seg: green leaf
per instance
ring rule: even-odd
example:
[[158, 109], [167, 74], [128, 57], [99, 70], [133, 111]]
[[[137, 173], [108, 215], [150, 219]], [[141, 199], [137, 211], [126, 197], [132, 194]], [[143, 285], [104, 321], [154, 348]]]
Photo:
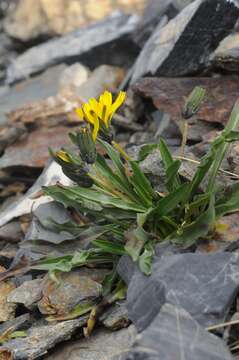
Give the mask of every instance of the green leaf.
[[225, 137], [225, 141], [228, 142], [238, 141], [239, 139], [239, 131], [234, 130], [233, 132], [233, 130], [229, 132]]
[[157, 215], [161, 217], [166, 215], [177, 208], [180, 203], [184, 201], [186, 196], [187, 196], [190, 185], [191, 184], [184, 183], [186, 184], [181, 185], [178, 189], [172, 192], [168, 195], [163, 198], [164, 199], [159, 200], [156, 207], [154, 211]]
[[104, 251], [108, 253], [114, 254], [117, 255], [122, 255], [126, 253], [124, 246], [122, 243], [111, 240], [98, 239], [93, 241], [92, 244]]
[[155, 253], [152, 244], [148, 243], [145, 247], [143, 253], [139, 256], [138, 263], [140, 270], [146, 275], [150, 275], [152, 270], [152, 263], [153, 257]]
[[148, 234], [140, 227], [138, 227], [134, 230], [127, 233], [126, 236], [127, 241], [125, 247], [126, 252], [130, 255], [133, 261], [135, 262], [137, 261], [142, 250], [144, 246], [144, 245], [148, 240]]
[[142, 146], [139, 152], [137, 161], [140, 162], [142, 161], [150, 154], [155, 150], [158, 148], [158, 144], [147, 144]]
[[233, 212], [239, 211], [239, 182], [235, 183], [231, 187], [227, 188], [221, 197], [216, 203], [215, 209], [217, 218]]
[[67, 272], [71, 271], [72, 267], [72, 262], [71, 264], [72, 257], [71, 255], [67, 255], [67, 256], [58, 257], [52, 258], [54, 257], [49, 257], [39, 261], [37, 264], [31, 266], [31, 269], [43, 270], [50, 271], [56, 271]]
[[145, 175], [141, 170], [138, 164], [134, 161], [130, 161], [131, 169], [132, 167], [133, 174], [130, 178], [131, 183], [134, 187], [141, 199], [145, 206], [148, 207], [152, 205], [152, 199], [154, 192], [152, 187], [149, 181]]
[[181, 165], [181, 162], [178, 160], [176, 160], [167, 168], [166, 173], [166, 184], [167, 190], [171, 192], [172, 191], [176, 190], [179, 186], [179, 181], [177, 180], [175, 182], [175, 179], [179, 178], [179, 176], [178, 172]]
[[215, 221], [215, 210], [214, 197], [212, 194], [210, 201], [208, 209], [201, 214], [195, 221], [183, 227], [179, 230], [170, 236], [172, 242], [185, 248], [189, 247], [194, 244], [200, 238], [207, 236], [208, 232], [212, 228]]
[[[180, 162], [178, 160], [174, 161], [174, 160], [167, 145], [162, 138], [161, 140], [160, 138], [159, 147], [161, 156], [164, 166], [166, 172], [167, 180], [167, 184], [169, 187], [168, 191], [170, 191], [179, 187], [181, 183], [180, 180], [178, 173], [177, 175], [178, 170], [178, 166], [180, 166]], [[175, 177], [172, 176], [173, 172], [175, 175]]]

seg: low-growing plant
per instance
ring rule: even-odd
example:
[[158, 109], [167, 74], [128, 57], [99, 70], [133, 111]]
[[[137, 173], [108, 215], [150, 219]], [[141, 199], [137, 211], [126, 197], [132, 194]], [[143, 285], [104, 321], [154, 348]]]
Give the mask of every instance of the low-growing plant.
[[[77, 154], [63, 149], [56, 152], [50, 151], [53, 158], [61, 166], [63, 171], [73, 182], [72, 186], [59, 185], [44, 187], [44, 192], [55, 200], [79, 214], [80, 222], [71, 221], [61, 225], [49, 220], [48, 225], [56, 231], [66, 231], [81, 239], [89, 239], [88, 247], [70, 255], [41, 260], [34, 268], [50, 271], [52, 277], [56, 271], [69, 271], [73, 268], [93, 264], [107, 265], [113, 271], [104, 281], [104, 295], [109, 294], [119, 280], [116, 271], [116, 265], [122, 255], [128, 254], [145, 275], [150, 275], [155, 244], [167, 240], [183, 248], [191, 247], [200, 239], [207, 237], [218, 218], [226, 214], [239, 210], [239, 183], [235, 182], [232, 187], [220, 188], [216, 179], [230, 142], [239, 140], [239, 101], [235, 104], [226, 127], [216, 139], [212, 141], [209, 151], [201, 160], [191, 181], [182, 177], [179, 172], [181, 161], [173, 156], [162, 138], [158, 144], [146, 145], [142, 147], [137, 160], [132, 159], [120, 145], [115, 141], [111, 123], [114, 113], [123, 104], [126, 94], [121, 92], [113, 103], [111, 93], [105, 91], [98, 100], [91, 99], [80, 109], [75, 110], [84, 123], [76, 132], [70, 134], [70, 139], [78, 147]], [[161, 193], [156, 191], [148, 178], [141, 169], [139, 162], [155, 149], [159, 150], [166, 174], [165, 192]], [[195, 113], [203, 100], [205, 93], [201, 88], [196, 88], [186, 101], [182, 111], [185, 120]]]

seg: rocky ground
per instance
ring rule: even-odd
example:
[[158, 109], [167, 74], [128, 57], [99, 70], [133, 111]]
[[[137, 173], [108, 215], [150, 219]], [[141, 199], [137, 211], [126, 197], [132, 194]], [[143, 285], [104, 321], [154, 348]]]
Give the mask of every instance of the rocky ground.
[[[239, 211], [223, 217], [215, 230], [213, 239], [204, 239], [192, 250], [183, 250], [166, 241], [156, 246], [152, 275], [148, 277], [143, 274], [127, 255], [122, 256], [117, 267], [118, 273], [128, 286], [127, 297], [111, 306], [100, 316], [97, 327], [89, 338], [84, 338], [82, 329], [87, 321], [87, 314], [79, 317], [75, 311], [85, 304], [89, 299], [94, 300], [100, 296], [107, 269], [82, 268], [60, 275], [60, 287], [45, 273], [33, 270], [30, 265], [48, 255], [60, 256], [72, 253], [79, 248], [79, 240], [65, 231], [55, 232], [44, 225], [49, 217], [60, 223], [69, 220], [69, 212], [61, 205], [42, 193], [41, 187], [59, 182], [64, 185], [71, 183], [59, 166], [49, 158], [48, 148], [58, 149], [69, 146], [68, 132], [80, 126], [74, 110], [91, 97], [97, 97], [106, 89], [115, 94], [120, 90], [127, 90], [127, 99], [123, 108], [113, 119], [117, 140], [135, 157], [143, 144], [157, 143], [163, 137], [174, 154], [178, 154], [181, 141], [181, 110], [187, 96], [195, 86], [203, 86], [207, 92], [207, 97], [198, 113], [190, 119], [185, 158], [179, 174], [190, 180], [195, 172], [195, 164], [207, 151], [212, 140], [225, 126], [233, 106], [239, 95], [239, 34], [238, 30], [239, 0], [149, 0], [91, 0], [0, 0], [0, 7], [0, 168], [0, 360], [46, 359], [119, 360], [202, 360], [239, 359], [239, 314], [238, 301], [239, 279]], [[219, 183], [228, 185], [239, 179], [239, 144], [234, 142], [224, 160]], [[144, 159], [141, 165], [144, 172], [152, 179], [159, 191], [163, 176], [162, 163], [158, 153], [154, 152]], [[11, 339], [11, 333], [24, 330], [24, 335]]]

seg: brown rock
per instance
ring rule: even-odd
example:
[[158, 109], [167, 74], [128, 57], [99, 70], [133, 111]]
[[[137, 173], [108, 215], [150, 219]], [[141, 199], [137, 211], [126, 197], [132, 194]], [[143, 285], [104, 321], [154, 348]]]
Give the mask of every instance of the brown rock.
[[49, 279], [46, 283], [43, 288], [43, 297], [38, 303], [39, 310], [44, 314], [61, 315], [65, 315], [69, 313], [76, 305], [81, 304], [87, 303], [95, 299], [100, 295], [101, 289], [101, 285], [97, 282], [86, 276], [82, 276], [77, 272], [72, 272], [68, 273], [61, 273], [58, 277], [59, 283], [56, 283]]
[[20, 0], [16, 9], [12, 9], [5, 21], [4, 26], [5, 31], [11, 36], [23, 41], [27, 41], [43, 35], [51, 36], [64, 34], [66, 33], [100, 20], [109, 15], [116, 9], [120, 9], [129, 13], [137, 11], [142, 12], [144, 6], [145, 0], [116, 0], [118, 1], [107, 0], [80, 0]]
[[238, 97], [239, 89], [239, 82], [237, 77], [228, 77], [224, 78], [154, 78], [145, 78], [138, 81], [133, 88], [136, 93], [146, 98], [151, 98], [155, 106], [160, 110], [168, 113], [175, 119], [179, 119], [181, 115], [181, 109], [187, 97], [195, 86], [199, 85], [204, 87], [207, 92], [206, 98], [197, 114], [197, 118], [203, 120], [211, 122], [226, 123], [230, 115], [233, 106]]
[[[10, 281], [2, 281], [4, 282], [0, 282], [0, 322], [5, 322], [5, 321], [13, 319], [15, 316], [16, 305], [12, 303], [7, 303], [7, 298], [10, 292], [15, 289], [15, 285]], [[0, 272], [4, 272], [6, 270], [4, 267], [0, 266]]]
[[69, 141], [67, 136], [68, 132], [68, 128], [63, 126], [60, 126], [52, 128], [43, 128], [36, 130], [29, 134], [28, 138], [8, 147], [3, 155], [0, 160], [0, 168], [5, 168], [19, 166], [44, 167], [44, 166], [49, 158], [48, 147], [59, 148], [68, 145]]

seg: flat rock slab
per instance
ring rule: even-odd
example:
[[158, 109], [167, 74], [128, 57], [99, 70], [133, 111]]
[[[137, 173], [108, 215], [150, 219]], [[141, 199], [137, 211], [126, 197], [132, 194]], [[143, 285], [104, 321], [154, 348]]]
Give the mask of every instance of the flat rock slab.
[[148, 74], [167, 76], [182, 76], [200, 71], [208, 64], [209, 56], [216, 48], [224, 37], [227, 36], [234, 27], [239, 15], [239, 3], [235, 0], [231, 1], [225, 0], [196, 0], [185, 8], [163, 28], [159, 25], [155, 30], [143, 48], [136, 62], [131, 82], [133, 83], [139, 78]]
[[0, 124], [5, 123], [7, 120], [6, 114], [28, 104], [42, 100], [46, 99], [46, 98], [57, 94], [58, 90], [59, 78], [62, 72], [66, 69], [66, 65], [62, 64], [51, 68], [47, 70], [44, 74], [39, 75], [31, 79], [28, 79], [22, 82], [11, 87], [0, 87]]
[[147, 277], [138, 271], [135, 272], [128, 289], [127, 298], [127, 305], [129, 317], [139, 330], [141, 331], [147, 327], [159, 312], [162, 305], [166, 302], [182, 307], [192, 315], [204, 328], [213, 325], [223, 322], [228, 314], [231, 305], [237, 294], [239, 287], [239, 253], [218, 252], [209, 254], [193, 253], [178, 254], [159, 258], [155, 257], [152, 273], [151, 277]]
[[31, 48], [14, 60], [7, 70], [7, 79], [8, 83], [12, 83], [26, 77], [43, 70], [50, 66], [64, 62], [72, 62], [84, 60], [90, 65], [95, 66], [105, 63], [109, 63], [109, 59], [111, 65], [121, 65], [130, 60], [130, 53], [134, 57], [137, 53], [137, 47], [129, 40], [129, 36], [135, 29], [139, 19], [137, 15], [128, 16], [117, 12], [107, 19], [101, 22], [95, 24], [87, 28], [78, 30], [60, 38], [51, 40], [43, 44]]
[[133, 88], [136, 93], [143, 97], [152, 99], [155, 106], [162, 111], [170, 114], [173, 119], [180, 119], [181, 115], [181, 110], [186, 98], [191, 92], [195, 86], [201, 86], [205, 88], [207, 92], [206, 98], [197, 114], [197, 118], [203, 120], [211, 122], [219, 122], [225, 124], [228, 120], [233, 106], [238, 97], [239, 89], [239, 78], [235, 76], [236, 77], [212, 78], [180, 78], [176, 79], [172, 78], [145, 78], [138, 81], [134, 84]]
[[133, 347], [128, 356], [123, 359], [128, 360], [156, 360], [160, 359], [167, 360], [221, 360], [232, 360], [232, 357], [226, 347], [222, 340], [209, 333], [202, 327], [183, 309], [166, 303], [154, 320], [147, 329], [138, 336], [136, 342]]
[[21, 216], [25, 214], [29, 214], [32, 210], [41, 204], [52, 201], [51, 197], [45, 196], [41, 196], [36, 199], [32, 196], [42, 190], [42, 186], [47, 186], [55, 184], [59, 181], [60, 182], [65, 185], [70, 185], [71, 181], [63, 173], [60, 166], [56, 162], [51, 162], [46, 165], [46, 167], [42, 173], [33, 186], [29, 189], [27, 193], [25, 194], [19, 199], [12, 203], [1, 212], [0, 217], [0, 226], [4, 225], [13, 219]]
[[234, 33], [225, 38], [220, 44], [218, 48], [215, 51], [213, 55], [212, 53], [211, 59], [213, 66], [221, 68], [230, 71], [237, 72], [239, 69], [239, 33]]
[[71, 337], [80, 327], [84, 326], [87, 320], [87, 317], [83, 317], [75, 320], [65, 321], [52, 325], [45, 325], [37, 326], [33, 327], [27, 331], [27, 336], [23, 338], [13, 339], [6, 343], [2, 346], [0, 346], [0, 353], [5, 349], [10, 350], [12, 354], [14, 360], [18, 360], [35, 359], [46, 354], [48, 350], [54, 347], [58, 343], [70, 339]]
[[95, 330], [91, 337], [87, 339], [82, 339], [68, 343], [69, 344], [61, 345], [56, 351], [50, 355], [46, 357], [46, 360], [79, 360], [111, 360], [114, 355], [120, 354], [123, 352], [127, 352], [132, 345], [135, 339], [136, 335], [136, 328], [132, 325], [126, 329], [123, 329], [119, 331], [112, 332], [108, 330], [99, 328]]

